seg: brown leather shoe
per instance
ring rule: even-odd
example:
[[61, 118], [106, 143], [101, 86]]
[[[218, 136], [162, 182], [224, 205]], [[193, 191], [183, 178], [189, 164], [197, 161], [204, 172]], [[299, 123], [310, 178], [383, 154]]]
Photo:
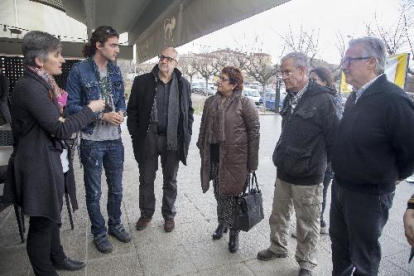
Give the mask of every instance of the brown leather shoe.
[[175, 223], [174, 218], [168, 218], [167, 220], [166, 218], [164, 225], [164, 229], [166, 232], [170, 232], [173, 231], [174, 227], [175, 227]]
[[151, 218], [144, 217], [140, 217], [136, 224], [136, 228], [138, 231], [141, 230], [145, 229], [147, 227], [151, 220]]

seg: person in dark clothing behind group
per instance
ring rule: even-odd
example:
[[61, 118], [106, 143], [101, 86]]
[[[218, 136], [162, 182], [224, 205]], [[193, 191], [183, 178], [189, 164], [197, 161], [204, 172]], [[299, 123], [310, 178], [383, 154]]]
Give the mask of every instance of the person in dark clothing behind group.
[[248, 174], [257, 170], [260, 133], [260, 125], [258, 113], [254, 102], [241, 95], [243, 88], [243, 77], [240, 69], [230, 66], [223, 68], [217, 84], [218, 92], [205, 101], [197, 145], [200, 150], [201, 164], [201, 183], [203, 192], [208, 192], [210, 180], [213, 180], [214, 192], [217, 203], [217, 213], [219, 225], [213, 235], [213, 239], [220, 239], [223, 233], [230, 227], [229, 251], [233, 253], [237, 251], [239, 246], [238, 239], [239, 231], [232, 226], [237, 198], [243, 191]]
[[132, 139], [134, 153], [139, 169], [139, 206], [141, 214], [136, 224], [136, 230], [142, 230], [147, 227], [155, 211], [154, 183], [158, 166], [158, 156], [161, 156], [163, 179], [162, 213], [164, 220], [164, 231], [169, 232], [174, 230], [176, 212], [175, 203], [177, 195], [177, 183], [176, 179], [180, 161], [185, 165], [192, 133], [193, 113], [190, 84], [182, 75], [180, 71], [176, 68], [178, 64], [178, 53], [173, 47], [165, 47], [161, 53], [158, 64], [153, 68], [152, 72], [136, 77], [134, 80], [128, 105], [128, 113], [127, 126]]
[[383, 228], [388, 220], [389, 210], [392, 204], [397, 181], [404, 179], [412, 174], [414, 169], [414, 104], [400, 87], [388, 81], [384, 71], [386, 56], [386, 50], [384, 44], [380, 39], [372, 37], [366, 37], [351, 40], [343, 58], [341, 64], [347, 82], [353, 86], [353, 91], [346, 102], [344, 114], [339, 126], [332, 158], [332, 167], [335, 174], [332, 186], [332, 193], [329, 232], [332, 244], [333, 275], [377, 275], [381, 257], [381, 247], [379, 241]]
[[[311, 70], [309, 75], [309, 79], [320, 85], [330, 88], [335, 91], [334, 101], [337, 109], [337, 114], [338, 118], [341, 118], [343, 113], [342, 98], [339, 92], [336, 91], [331, 72], [327, 68], [323, 67], [318, 67]], [[333, 177], [333, 173], [331, 165], [331, 162], [328, 162], [325, 172], [323, 182], [323, 194], [322, 209], [320, 217], [320, 234], [327, 234], [327, 227], [326, 223], [324, 219], [324, 214], [326, 207], [326, 200], [327, 192]]]
[[25, 214], [30, 217], [30, 223], [27, 241], [27, 252], [35, 275], [57, 275], [56, 270], [77, 270], [84, 267], [85, 263], [67, 258], [60, 243], [61, 209], [65, 190], [69, 192], [73, 208], [77, 210], [76, 192], [72, 165], [64, 139], [70, 138], [71, 134], [83, 128], [95, 120], [96, 114], [104, 108], [104, 100], [90, 101], [79, 114], [63, 118], [63, 109], [66, 103], [67, 92], [57, 86], [53, 76], [61, 74], [64, 60], [61, 55], [61, 44], [58, 39], [47, 33], [36, 31], [30, 31], [23, 38], [22, 50], [24, 58], [25, 67], [24, 76], [19, 79], [13, 90], [11, 101], [12, 128], [14, 139], [13, 152], [9, 162], [7, 177], [5, 184], [5, 200], [19, 205]]

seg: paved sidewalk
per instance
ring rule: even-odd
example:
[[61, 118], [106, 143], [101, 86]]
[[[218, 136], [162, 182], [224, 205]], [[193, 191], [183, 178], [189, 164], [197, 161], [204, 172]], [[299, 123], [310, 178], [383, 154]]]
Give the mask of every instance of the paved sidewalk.
[[[82, 170], [77, 160], [75, 167], [80, 209], [74, 213], [75, 229], [71, 231], [65, 208], [62, 212], [64, 218], [61, 235], [65, 252], [69, 257], [87, 261], [86, 269], [75, 272], [59, 272], [60, 275], [185, 275], [267, 275], [296, 276], [299, 268], [294, 258], [295, 239], [291, 238], [289, 247], [291, 251], [288, 258], [263, 262], [256, 259], [257, 252], [269, 246], [269, 230], [268, 219], [271, 209], [276, 171], [270, 159], [280, 130], [281, 118], [277, 115], [261, 115], [261, 135], [259, 169], [257, 173], [264, 197], [265, 219], [248, 233], [240, 232], [240, 250], [233, 255], [227, 250], [228, 235], [220, 241], [212, 241], [211, 236], [217, 225], [215, 200], [211, 190], [203, 194], [200, 187], [199, 174], [200, 161], [198, 151], [195, 145], [198, 135], [201, 116], [197, 115], [195, 119], [191, 144], [187, 167], [181, 165], [178, 176], [178, 189], [176, 227], [172, 233], [165, 233], [163, 229], [163, 219], [161, 215], [162, 177], [160, 172], [157, 176], [156, 187], [157, 209], [149, 228], [139, 232], [133, 227], [140, 215], [138, 206], [138, 168], [133, 156], [130, 138], [124, 125], [123, 139], [125, 146], [124, 195], [122, 221], [132, 234], [132, 241], [126, 245], [110, 237], [115, 250], [110, 254], [101, 254], [95, 249], [90, 232], [90, 226], [85, 204]], [[402, 218], [408, 199], [414, 191], [413, 187], [406, 182], [402, 182], [397, 189], [392, 210], [381, 240], [383, 252], [380, 275], [395, 276], [414, 275], [414, 264], [407, 264], [410, 250], [404, 236]], [[0, 213], [0, 275], [33, 275], [25, 249], [25, 244], [20, 243], [13, 207]], [[330, 241], [328, 235], [322, 235], [319, 246], [319, 264], [314, 275], [330, 275], [332, 271]], [[106, 193], [104, 191], [101, 208], [106, 215]], [[103, 175], [103, 186], [106, 192], [105, 178]]]

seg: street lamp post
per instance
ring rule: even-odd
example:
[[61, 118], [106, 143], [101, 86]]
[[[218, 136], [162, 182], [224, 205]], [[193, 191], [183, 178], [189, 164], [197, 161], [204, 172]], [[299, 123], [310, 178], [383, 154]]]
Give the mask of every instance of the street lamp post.
[[280, 95], [280, 90], [282, 81], [280, 77], [277, 77], [276, 84], [275, 107], [275, 114], [278, 114], [279, 112]]

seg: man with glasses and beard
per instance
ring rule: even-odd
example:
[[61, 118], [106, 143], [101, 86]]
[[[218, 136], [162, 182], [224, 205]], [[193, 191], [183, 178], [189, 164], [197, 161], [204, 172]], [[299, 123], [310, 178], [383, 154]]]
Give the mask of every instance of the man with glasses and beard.
[[385, 44], [379, 39], [372, 37], [365, 37], [351, 40], [341, 64], [347, 83], [353, 85], [353, 91], [346, 102], [342, 120], [338, 128], [337, 139], [333, 150], [332, 161], [332, 167], [335, 173], [332, 189], [332, 193], [330, 217], [330, 235], [332, 243], [333, 275], [378, 275], [378, 270], [381, 258], [381, 247], [379, 241], [383, 228], [388, 220], [389, 210], [392, 205], [396, 183], [411, 175], [414, 170], [414, 104], [400, 87], [388, 81], [384, 71], [386, 56]]
[[288, 93], [281, 111], [282, 121], [282, 132], [273, 154], [273, 161], [277, 169], [277, 177], [275, 187], [272, 213], [269, 220], [271, 230], [270, 239], [271, 243], [269, 248], [259, 252], [257, 256], [259, 260], [268, 261], [275, 258], [286, 258], [288, 254], [288, 239], [292, 208], [295, 209], [297, 225], [297, 245], [295, 257], [300, 267], [299, 276], [313, 276], [312, 270], [317, 266], [316, 254], [320, 231], [320, 220], [324, 174], [327, 164], [330, 160], [330, 155], [339, 121], [334, 100], [335, 91], [308, 80], [308, 57], [302, 53], [294, 52], [283, 57], [281, 61], [281, 74]]
[[104, 167], [108, 186], [108, 200], [107, 204], [108, 220], [108, 233], [120, 241], [126, 243], [130, 241], [131, 237], [121, 223], [121, 205], [123, 193], [122, 186], [122, 179], [124, 159], [124, 148], [121, 138], [121, 124], [124, 120], [126, 109], [123, 80], [119, 67], [115, 63], [119, 50], [119, 35], [111, 26], [100, 26], [95, 29], [89, 41], [83, 48], [83, 52], [86, 59], [74, 65], [69, 74], [67, 81], [68, 102], [66, 111], [70, 114], [79, 113], [90, 100], [101, 99], [105, 100], [105, 109], [101, 112], [96, 114], [96, 120], [82, 130], [80, 148], [81, 160], [84, 170], [84, 178], [86, 194], [86, 204], [91, 224], [91, 230], [96, 248], [102, 253], [112, 253], [112, 246], [107, 236], [107, 229], [105, 225], [105, 220], [100, 211], [101, 183], [102, 167]]
[[148, 73], [135, 78], [133, 84], [127, 110], [127, 126], [132, 139], [134, 153], [139, 169], [139, 206], [141, 214], [136, 224], [136, 230], [144, 230], [150, 222], [155, 211], [155, 204], [154, 183], [158, 166], [158, 156], [161, 156], [161, 161], [163, 176], [163, 186], [162, 215], [165, 221], [164, 230], [171, 233], [175, 226], [174, 218], [176, 214], [175, 202], [177, 195], [177, 173], [180, 161], [185, 165], [192, 133], [193, 113], [190, 83], [182, 77], [181, 72], [176, 68], [178, 64], [178, 53], [173, 47], [167, 47], [161, 53], [158, 64]]

